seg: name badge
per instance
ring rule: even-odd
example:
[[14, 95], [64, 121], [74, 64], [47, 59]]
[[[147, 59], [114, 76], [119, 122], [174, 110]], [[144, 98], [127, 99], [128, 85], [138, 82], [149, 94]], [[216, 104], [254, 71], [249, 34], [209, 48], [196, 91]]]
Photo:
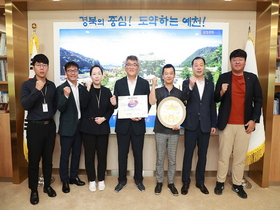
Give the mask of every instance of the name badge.
[[47, 103], [44, 103], [42, 104], [43, 112], [48, 112], [48, 107]]

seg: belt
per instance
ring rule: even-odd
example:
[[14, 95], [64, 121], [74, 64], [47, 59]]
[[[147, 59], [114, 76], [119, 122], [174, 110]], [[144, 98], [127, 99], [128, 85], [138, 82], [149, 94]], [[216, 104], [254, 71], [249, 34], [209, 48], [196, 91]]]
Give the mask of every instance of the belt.
[[30, 120], [32, 121], [27, 121], [35, 124], [42, 124], [46, 125], [51, 123], [53, 120], [47, 120], [43, 121], [45, 120], [39, 120], [41, 121], [37, 120], [39, 121], [34, 121]]

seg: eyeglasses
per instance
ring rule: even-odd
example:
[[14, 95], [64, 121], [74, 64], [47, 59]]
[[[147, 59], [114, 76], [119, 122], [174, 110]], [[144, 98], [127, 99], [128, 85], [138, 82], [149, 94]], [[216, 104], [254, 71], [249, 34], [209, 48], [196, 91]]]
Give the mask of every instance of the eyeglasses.
[[140, 65], [136, 64], [127, 63], [125, 66], [130, 67], [138, 67]]
[[48, 67], [48, 65], [46, 64], [35, 64], [35, 67], [40, 68], [44, 68], [44, 69]]
[[65, 70], [69, 73], [78, 73], [78, 70]]
[[233, 58], [232, 61], [235, 62], [242, 62], [246, 59], [244, 58]]

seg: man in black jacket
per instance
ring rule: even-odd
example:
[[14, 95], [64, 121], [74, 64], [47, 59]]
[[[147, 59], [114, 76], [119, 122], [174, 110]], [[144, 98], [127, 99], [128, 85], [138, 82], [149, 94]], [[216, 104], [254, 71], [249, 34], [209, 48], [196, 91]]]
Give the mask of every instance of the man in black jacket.
[[246, 72], [244, 70], [246, 62], [247, 54], [244, 50], [236, 49], [230, 55], [230, 62], [232, 70], [229, 72], [221, 74], [216, 84], [215, 97], [215, 102], [221, 102], [220, 105], [217, 126], [219, 130], [219, 152], [217, 178], [216, 186], [214, 190], [215, 194], [221, 195], [224, 188], [224, 184], [228, 171], [230, 155], [233, 155], [232, 170], [232, 179], [233, 183], [232, 190], [237, 193], [240, 198], [247, 198], [247, 195], [243, 188], [242, 183], [243, 175], [244, 173], [245, 159], [248, 148], [250, 137], [255, 128], [255, 123], [258, 123], [260, 118], [262, 103], [262, 90], [258, 79], [256, 75], [252, 73]]
[[[80, 100], [83, 90], [85, 93], [86, 89], [83, 85], [78, 83], [77, 78], [78, 80], [79, 67], [77, 63], [73, 62], [67, 62], [64, 67], [65, 73], [67, 77], [67, 80], [57, 88], [57, 105], [60, 112], [60, 118], [59, 129], [58, 133], [60, 136], [61, 153], [60, 156], [60, 178], [62, 183], [62, 190], [65, 194], [70, 192], [69, 182], [71, 184], [76, 184], [77, 186], [81, 186], [85, 185], [85, 182], [81, 181], [78, 176], [80, 158], [82, 141], [81, 134], [79, 129], [81, 116]], [[70, 153], [72, 153], [71, 157], [70, 170], [70, 175], [69, 172], [69, 161]]]
[[185, 129], [184, 139], [185, 137], [185, 147], [183, 164], [182, 177], [183, 185], [180, 192], [185, 196], [188, 192], [189, 185], [191, 181], [190, 177], [193, 154], [196, 144], [198, 148], [198, 159], [195, 172], [196, 186], [203, 194], [210, 194], [204, 183], [205, 179], [205, 171], [208, 147], [209, 143], [210, 133], [213, 134], [216, 132], [216, 105], [214, 99], [214, 83], [204, 77], [205, 61], [203, 57], [195, 57], [192, 62], [192, 67], [194, 75], [190, 79], [183, 81], [183, 98], [186, 102], [186, 110], [187, 112], [186, 119], [182, 125]]
[[[127, 157], [129, 150], [130, 143], [131, 141], [133, 153], [135, 166], [134, 177], [135, 183], [137, 187], [140, 191], [145, 191], [145, 187], [142, 182], [143, 180], [142, 171], [143, 173], [143, 156], [144, 136], [146, 131], [145, 120], [144, 118], [131, 118], [129, 119], [117, 119], [116, 124], [115, 130], [117, 135], [118, 149], [118, 157], [119, 173], [118, 184], [115, 188], [115, 192], [119, 192], [126, 185], [127, 179], [126, 175], [127, 173]], [[148, 111], [150, 106], [148, 102], [148, 97], [150, 93], [149, 82], [138, 76], [138, 73], [140, 69], [137, 56], [128, 56], [126, 60], [125, 69], [127, 76], [117, 81], [115, 85], [114, 91], [114, 95], [112, 104], [118, 106], [118, 96], [147, 95], [147, 101]]]

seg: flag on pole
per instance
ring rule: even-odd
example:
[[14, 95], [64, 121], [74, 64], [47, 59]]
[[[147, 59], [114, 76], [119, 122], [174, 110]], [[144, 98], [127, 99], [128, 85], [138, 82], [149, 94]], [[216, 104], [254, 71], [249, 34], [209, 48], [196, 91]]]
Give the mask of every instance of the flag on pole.
[[[246, 157], [246, 165], [249, 165], [253, 163], [258, 161], [263, 155], [265, 151], [265, 134], [263, 120], [263, 113], [261, 110], [260, 122], [256, 124], [255, 130], [256, 131], [252, 132]], [[245, 71], [253, 73], [257, 75], [258, 77], [258, 72], [255, 53], [254, 44], [253, 38], [249, 26], [249, 31], [247, 43], [246, 42], [245, 50], [247, 53], [247, 58], [246, 62]]]
[[[35, 30], [33, 30], [31, 40], [30, 38], [29, 48], [29, 52], [31, 56], [31, 63], [33, 58], [38, 52], [39, 50], [39, 41], [37, 35], [35, 34]], [[30, 62], [30, 64], [29, 79], [34, 77], [35, 73], [34, 72]]]
[[[31, 65], [33, 57], [38, 53], [39, 47], [39, 41], [37, 35], [35, 33], [34, 27], [33, 29], [32, 36], [29, 43], [29, 47], [30, 61], [29, 78], [29, 79], [33, 78], [35, 74], [34, 73], [32, 65]], [[25, 111], [24, 116], [24, 125], [23, 142], [23, 147], [25, 159], [28, 161], [28, 151], [26, 133], [27, 125], [27, 121], [26, 119], [27, 115], [27, 111]], [[33, 25], [32, 26], [33, 28]]]

